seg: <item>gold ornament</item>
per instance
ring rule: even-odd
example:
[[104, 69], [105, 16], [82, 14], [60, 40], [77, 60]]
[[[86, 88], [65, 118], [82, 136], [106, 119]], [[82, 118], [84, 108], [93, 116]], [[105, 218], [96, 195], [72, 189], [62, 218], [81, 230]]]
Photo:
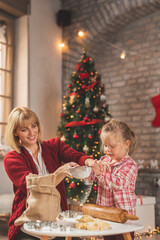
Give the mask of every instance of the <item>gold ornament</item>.
[[104, 120], [106, 121], [104, 122], [108, 122], [110, 119], [111, 118], [107, 115], [106, 115]]
[[87, 153], [89, 151], [89, 147], [86, 145], [84, 145], [83, 150], [83, 151]]
[[106, 96], [103, 94], [101, 94], [100, 97], [100, 101], [104, 103], [106, 100]]
[[90, 100], [87, 96], [85, 99], [85, 105], [87, 108], [90, 107]]
[[66, 137], [63, 135], [60, 140], [64, 142], [66, 141]]
[[77, 89], [75, 88], [73, 88], [73, 92], [76, 92]]
[[74, 93], [73, 95], [70, 96], [69, 103], [72, 104], [73, 104], [75, 97]]
[[98, 112], [98, 110], [99, 110], [97, 106], [96, 105], [93, 109], [94, 112]]

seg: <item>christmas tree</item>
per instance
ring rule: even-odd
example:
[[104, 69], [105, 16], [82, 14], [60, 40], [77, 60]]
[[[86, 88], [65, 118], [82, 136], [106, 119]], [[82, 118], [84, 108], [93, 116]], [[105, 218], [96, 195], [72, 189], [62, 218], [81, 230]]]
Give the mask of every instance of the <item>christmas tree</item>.
[[[58, 128], [58, 134], [59, 138], [71, 147], [78, 151], [83, 152], [95, 159], [99, 159], [101, 155], [100, 150], [100, 132], [103, 124], [109, 121], [111, 117], [106, 101], [106, 97], [104, 91], [104, 86], [101, 81], [101, 75], [96, 72], [95, 68], [95, 64], [91, 57], [87, 56], [85, 50], [81, 59], [76, 65], [76, 71], [72, 73], [70, 81], [68, 85], [68, 96], [63, 96], [63, 110], [61, 114], [61, 122]], [[65, 181], [67, 196], [68, 199], [73, 200], [79, 203], [94, 202], [96, 194], [97, 187], [96, 183], [87, 184], [81, 179], [70, 178], [66, 178]]]

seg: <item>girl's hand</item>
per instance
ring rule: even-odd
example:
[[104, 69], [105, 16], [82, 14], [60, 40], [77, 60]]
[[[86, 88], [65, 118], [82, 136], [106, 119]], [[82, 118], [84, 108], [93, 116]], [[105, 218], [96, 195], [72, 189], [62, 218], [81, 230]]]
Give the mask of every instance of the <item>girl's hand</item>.
[[95, 159], [95, 163], [92, 168], [92, 169], [96, 175], [102, 174], [103, 176], [107, 171], [111, 171], [111, 165], [110, 167], [109, 163], [105, 162], [102, 161], [104, 160], [98, 160], [100, 161], [96, 160]]
[[101, 172], [101, 165], [97, 159], [94, 161], [94, 165], [92, 167], [93, 172], [97, 175], [99, 175]]
[[101, 169], [104, 174], [106, 171], [112, 172], [111, 171], [111, 167], [109, 163], [107, 162], [103, 162], [103, 160], [99, 160], [99, 162], [101, 165]]

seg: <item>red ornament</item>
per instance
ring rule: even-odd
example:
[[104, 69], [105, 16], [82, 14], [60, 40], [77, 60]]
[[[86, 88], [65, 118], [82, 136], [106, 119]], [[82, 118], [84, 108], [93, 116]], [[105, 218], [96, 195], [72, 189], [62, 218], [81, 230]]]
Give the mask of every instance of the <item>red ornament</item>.
[[99, 136], [101, 134], [101, 130], [99, 130], [98, 132]]
[[80, 71], [84, 71], [84, 68], [80, 68]]
[[73, 182], [71, 182], [69, 186], [69, 188], [74, 189], [76, 186], [77, 185]]
[[79, 135], [75, 133], [73, 136], [73, 138], [78, 139], [79, 137]]
[[96, 191], [97, 191], [97, 186], [93, 186], [93, 190]]
[[92, 139], [92, 135], [90, 133], [88, 136], [89, 139]]
[[79, 108], [76, 112], [76, 113], [80, 113], [80, 112]]
[[83, 91], [85, 88], [86, 90], [86, 85], [84, 83], [82, 86]]
[[72, 87], [71, 86], [71, 84], [68, 84], [68, 88]]
[[84, 119], [84, 121], [88, 121], [89, 120], [88, 116], [86, 116], [82, 119]]
[[61, 112], [60, 117], [63, 117], [64, 115], [64, 113], [62, 113]]

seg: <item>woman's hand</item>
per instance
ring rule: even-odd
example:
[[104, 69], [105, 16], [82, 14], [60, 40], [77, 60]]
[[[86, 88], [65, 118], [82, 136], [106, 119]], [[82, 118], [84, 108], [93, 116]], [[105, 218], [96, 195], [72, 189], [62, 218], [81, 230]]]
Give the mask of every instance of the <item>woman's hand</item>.
[[85, 160], [85, 166], [91, 166], [91, 168], [94, 164], [95, 160], [91, 158], [89, 158]]
[[72, 178], [73, 177], [70, 171], [70, 168], [74, 167], [79, 166], [77, 163], [73, 162], [68, 162], [70, 163], [67, 163], [58, 168], [55, 172], [55, 173], [57, 177], [57, 182], [58, 182], [62, 181], [64, 177], [68, 177]]
[[65, 175], [71, 178], [73, 177], [70, 171], [70, 168], [80, 166], [76, 163], [74, 162], [70, 162], [68, 163], [67, 163], [60, 167], [64, 174], [65, 173], [67, 174]]

